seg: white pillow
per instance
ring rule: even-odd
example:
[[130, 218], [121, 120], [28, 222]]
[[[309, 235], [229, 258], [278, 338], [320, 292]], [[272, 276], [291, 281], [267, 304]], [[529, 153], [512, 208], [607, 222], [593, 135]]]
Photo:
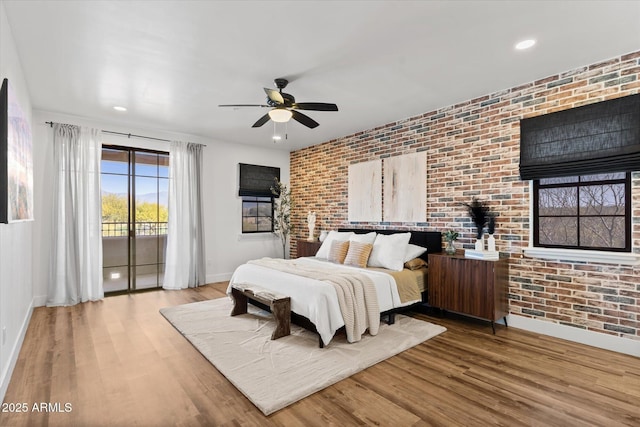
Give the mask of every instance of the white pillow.
[[411, 233], [398, 233], [389, 235], [378, 234], [374, 243], [368, 262], [368, 266], [373, 267], [381, 267], [396, 271], [402, 271], [404, 266], [404, 258]]
[[419, 257], [427, 251], [427, 248], [422, 247], [417, 245], [409, 244], [408, 243], [406, 250], [404, 260], [404, 262], [407, 262], [411, 260]]
[[370, 233], [362, 234], [356, 234], [352, 235], [349, 239], [349, 241], [352, 241], [362, 243], [366, 243], [373, 244], [376, 238], [377, 233], [375, 232], [368, 232]]
[[317, 252], [315, 256], [319, 258], [328, 259], [331, 246], [331, 242], [334, 240], [344, 241], [348, 241], [350, 237], [355, 234], [352, 232], [346, 232], [330, 231], [320, 247]]

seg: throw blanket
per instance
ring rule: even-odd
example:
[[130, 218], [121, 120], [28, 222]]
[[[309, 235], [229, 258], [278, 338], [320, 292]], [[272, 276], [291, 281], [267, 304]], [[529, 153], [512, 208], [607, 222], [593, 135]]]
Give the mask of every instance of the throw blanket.
[[358, 342], [368, 327], [370, 335], [376, 335], [379, 329], [380, 315], [376, 291], [372, 280], [365, 274], [337, 268], [333, 266], [318, 266], [302, 265], [293, 260], [264, 258], [247, 262], [284, 272], [326, 282], [332, 285], [336, 291], [340, 308], [344, 321], [348, 342]]

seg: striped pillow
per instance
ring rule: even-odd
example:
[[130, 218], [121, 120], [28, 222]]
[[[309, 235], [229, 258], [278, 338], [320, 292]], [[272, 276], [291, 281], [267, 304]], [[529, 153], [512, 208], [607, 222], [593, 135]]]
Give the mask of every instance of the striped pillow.
[[363, 243], [355, 241], [351, 241], [344, 262], [345, 265], [351, 265], [363, 268], [366, 267], [369, 256], [374, 245], [370, 243]]
[[328, 258], [329, 261], [338, 263], [342, 264], [344, 261], [346, 256], [349, 249], [349, 241], [341, 241], [335, 240], [331, 242]]

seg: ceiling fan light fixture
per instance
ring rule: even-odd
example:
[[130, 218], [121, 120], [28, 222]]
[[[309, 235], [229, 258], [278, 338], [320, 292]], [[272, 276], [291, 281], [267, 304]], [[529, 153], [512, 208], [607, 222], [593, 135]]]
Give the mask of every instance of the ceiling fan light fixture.
[[271, 120], [275, 122], [281, 123], [288, 122], [291, 118], [293, 113], [289, 110], [281, 108], [277, 108], [269, 111], [268, 114]]

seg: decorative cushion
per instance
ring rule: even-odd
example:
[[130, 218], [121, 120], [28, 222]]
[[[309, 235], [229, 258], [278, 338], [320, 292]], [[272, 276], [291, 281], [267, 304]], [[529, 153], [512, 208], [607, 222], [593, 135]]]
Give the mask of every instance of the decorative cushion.
[[371, 267], [381, 267], [400, 272], [403, 268], [406, 249], [411, 235], [408, 231], [407, 233], [399, 233], [388, 235], [378, 234], [374, 243], [372, 251], [369, 258], [368, 265]]
[[355, 234], [353, 235], [348, 239], [352, 242], [368, 243], [373, 244], [376, 238], [377, 234], [376, 232], [368, 232], [370, 233], [362, 234]]
[[414, 259], [419, 257], [427, 251], [427, 248], [421, 246], [410, 244], [408, 244], [407, 247], [404, 258], [403, 262], [407, 262]]
[[367, 262], [370, 254], [373, 247], [373, 243], [364, 243], [356, 241], [350, 241], [348, 251], [345, 259], [344, 260], [344, 265], [350, 265], [359, 267], [363, 268], [367, 266]]
[[416, 270], [427, 266], [427, 264], [423, 259], [419, 258], [415, 258], [411, 260], [404, 263], [404, 267], [411, 270]]
[[334, 240], [331, 243], [328, 259], [329, 261], [342, 264], [344, 261], [350, 246], [349, 241]]
[[326, 259], [328, 259], [331, 246], [331, 242], [335, 240], [344, 241], [348, 241], [350, 237], [355, 233], [351, 232], [346, 232], [330, 231], [317, 252], [315, 257]]

